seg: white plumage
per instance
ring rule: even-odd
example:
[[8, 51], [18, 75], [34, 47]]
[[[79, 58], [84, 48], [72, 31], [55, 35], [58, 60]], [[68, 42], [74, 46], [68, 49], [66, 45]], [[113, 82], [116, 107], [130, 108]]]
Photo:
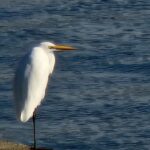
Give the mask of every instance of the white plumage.
[[55, 63], [55, 59], [54, 52], [55, 51], [73, 50], [76, 49], [70, 46], [62, 45], [56, 45], [52, 43], [48, 42], [42, 42], [39, 46], [32, 49], [22, 60], [19, 65], [15, 75], [14, 84], [14, 95], [16, 110], [17, 117], [19, 121], [25, 122], [29, 120], [33, 115], [34, 111], [44, 98], [49, 76], [51, 74], [52, 74]]
[[54, 66], [55, 62], [55, 57], [53, 51], [53, 49], [48, 49], [48, 46], [54, 46], [53, 44], [48, 42], [44, 42], [38, 47], [33, 48], [23, 59], [20, 63], [20, 64], [16, 72], [15, 80], [14, 85], [14, 92], [17, 116], [17, 117], [20, 121], [25, 122], [29, 120], [33, 115], [33, 113], [36, 107], [40, 104], [43, 99], [45, 95], [45, 90], [47, 86], [49, 76], [53, 71]]

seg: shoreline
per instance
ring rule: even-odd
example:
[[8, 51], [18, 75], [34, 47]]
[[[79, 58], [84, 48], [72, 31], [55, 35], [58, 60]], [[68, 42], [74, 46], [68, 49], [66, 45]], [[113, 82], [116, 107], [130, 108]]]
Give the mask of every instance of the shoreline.
[[5, 140], [0, 140], [0, 150], [29, 150], [32, 148], [28, 146], [23, 144], [12, 142]]
[[[12, 142], [5, 140], [0, 140], [0, 150], [33, 150], [35, 149], [27, 145], [19, 143]], [[54, 150], [50, 148], [51, 149], [43, 148], [36, 148], [36, 150]]]
[[29, 146], [19, 143], [12, 142], [4, 140], [5, 141], [1, 140], [0, 141], [0, 150], [30, 150], [31, 148]]

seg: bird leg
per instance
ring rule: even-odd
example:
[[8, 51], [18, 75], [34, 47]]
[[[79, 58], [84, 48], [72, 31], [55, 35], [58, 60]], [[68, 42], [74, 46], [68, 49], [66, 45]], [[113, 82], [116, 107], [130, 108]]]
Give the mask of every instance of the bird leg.
[[35, 111], [33, 113], [33, 119], [32, 117], [33, 121], [33, 125], [34, 135], [34, 150], [36, 150], [36, 138], [35, 125], [36, 112], [36, 108]]

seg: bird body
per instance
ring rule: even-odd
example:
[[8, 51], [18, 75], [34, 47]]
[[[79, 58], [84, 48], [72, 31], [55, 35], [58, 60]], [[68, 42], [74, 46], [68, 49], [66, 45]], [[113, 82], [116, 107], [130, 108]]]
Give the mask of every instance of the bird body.
[[16, 107], [17, 117], [20, 121], [25, 122], [29, 120], [33, 115], [33, 113], [36, 107], [40, 104], [43, 99], [45, 95], [45, 90], [47, 86], [49, 76], [53, 71], [54, 66], [55, 62], [55, 57], [53, 52], [52, 51], [50, 52], [46, 51], [43, 47], [35, 47], [24, 57], [22, 61], [21, 61], [16, 73], [15, 82], [15, 88], [14, 90]]

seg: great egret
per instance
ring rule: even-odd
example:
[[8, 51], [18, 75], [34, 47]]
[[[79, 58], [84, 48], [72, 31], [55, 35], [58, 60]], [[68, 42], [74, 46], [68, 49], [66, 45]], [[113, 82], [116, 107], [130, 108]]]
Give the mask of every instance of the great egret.
[[62, 45], [56, 45], [52, 43], [48, 42], [42, 42], [38, 47], [34, 47], [22, 60], [19, 65], [16, 72], [14, 80], [14, 97], [16, 109], [16, 113], [17, 117], [21, 122], [25, 122], [29, 120], [32, 116], [33, 118], [34, 138], [34, 149], [36, 149], [35, 128], [35, 116], [36, 112], [35, 111], [37, 107], [38, 106], [39, 106], [41, 102], [44, 98], [49, 76], [52, 74], [55, 63], [55, 60], [54, 51], [66, 51], [72, 50], [76, 49], [70, 46]]

